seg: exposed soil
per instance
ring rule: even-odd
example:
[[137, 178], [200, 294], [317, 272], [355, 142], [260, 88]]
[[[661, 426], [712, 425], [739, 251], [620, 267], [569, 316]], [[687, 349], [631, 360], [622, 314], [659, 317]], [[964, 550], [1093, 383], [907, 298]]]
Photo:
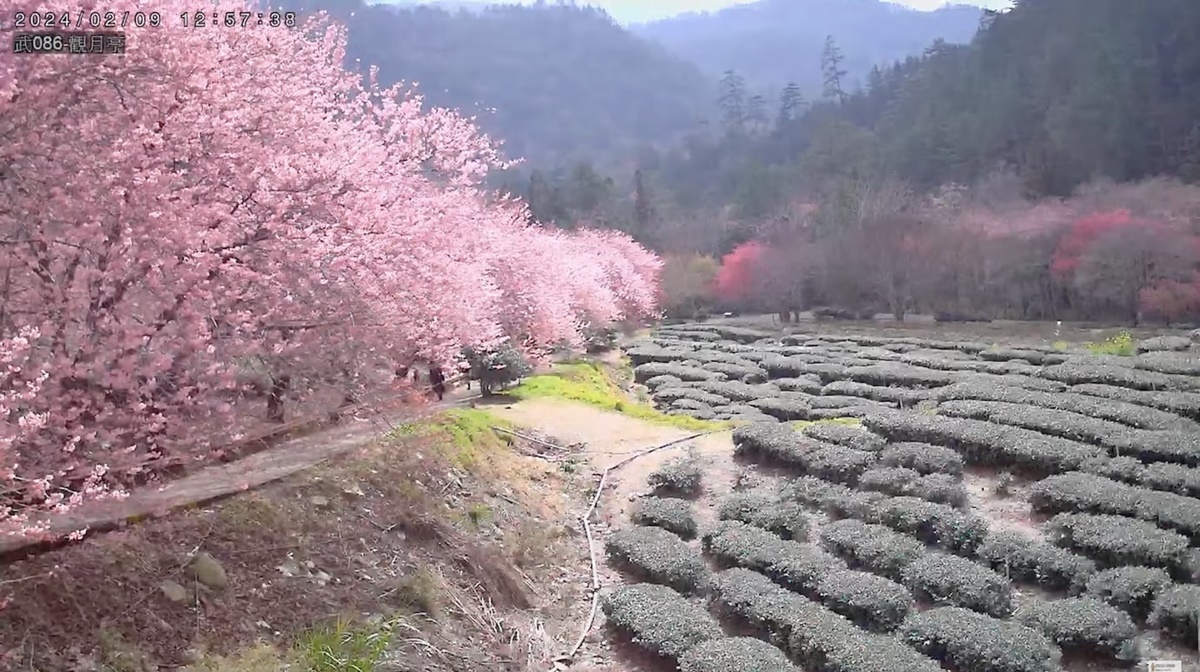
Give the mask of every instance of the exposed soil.
[[340, 617], [368, 622], [397, 618], [388, 670], [546, 670], [563, 643], [573, 637], [586, 609], [587, 555], [575, 525], [589, 483], [583, 475], [567, 474], [548, 461], [527, 456], [528, 446], [492, 441], [470, 446], [450, 445], [438, 437], [407, 436], [379, 441], [287, 479], [201, 507], [183, 511], [0, 566], [0, 669], [135, 672], [199, 665], [188, 669], [234, 672], [279, 671], [282, 665], [273, 653], [260, 668], [243, 661], [218, 663], [220, 656], [243, 654], [260, 642], [285, 651], [301, 633]]

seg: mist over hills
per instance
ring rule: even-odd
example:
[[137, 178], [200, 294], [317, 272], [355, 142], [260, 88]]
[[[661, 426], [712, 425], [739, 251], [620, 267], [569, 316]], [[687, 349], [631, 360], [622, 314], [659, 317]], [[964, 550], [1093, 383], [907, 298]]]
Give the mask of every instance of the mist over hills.
[[727, 70], [734, 70], [752, 84], [777, 90], [789, 82], [796, 82], [806, 95], [817, 95], [821, 88], [820, 57], [826, 36], [832, 36], [845, 58], [843, 65], [851, 83], [861, 82], [872, 67], [920, 54], [939, 38], [949, 43], [967, 43], [977, 30], [983, 12], [979, 7], [958, 4], [926, 13], [879, 0], [762, 0], [709, 13], [691, 13], [632, 27], [634, 34], [656, 41], [715, 77]]
[[324, 10], [349, 27], [349, 57], [379, 68], [382, 82], [416, 81], [430, 103], [479, 114], [481, 127], [505, 142], [507, 152], [538, 165], [560, 164], [585, 158], [607, 164], [631, 156], [643, 147], [667, 145], [716, 118], [717, 81], [724, 70], [735, 69], [753, 86], [769, 87], [769, 99], [788, 81], [798, 82], [806, 96], [815, 97], [820, 89], [819, 52], [830, 34], [843, 50], [850, 81], [879, 65], [919, 53], [936, 38], [965, 42], [980, 14], [976, 7], [918, 13], [880, 0], [765, 0], [706, 14], [690, 14], [625, 29], [602, 10], [556, 2], [498, 5], [472, 0], [448, 0], [433, 3], [407, 0], [375, 5], [359, 0], [285, 0], [285, 6], [302, 11]]

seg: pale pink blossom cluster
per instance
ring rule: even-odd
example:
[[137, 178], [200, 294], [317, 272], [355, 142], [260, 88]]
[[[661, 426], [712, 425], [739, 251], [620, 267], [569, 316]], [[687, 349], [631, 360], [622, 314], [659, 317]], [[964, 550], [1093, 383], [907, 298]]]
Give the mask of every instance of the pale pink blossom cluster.
[[[263, 26], [205, 29], [185, 27], [179, 16], [197, 8], [182, 0], [112, 0], [102, 6], [63, 0], [14, 1], [9, 11], [159, 13], [159, 27], [128, 26], [126, 56], [0, 58], [0, 350], [0, 518], [7, 533], [34, 534], [33, 513], [60, 511], [147, 477], [159, 464], [193, 462], [229, 429], [245, 370], [253, 365], [290, 375], [292, 393], [303, 393], [331, 375], [363, 386], [397, 354], [447, 361], [465, 345], [485, 347], [507, 339], [535, 348], [578, 338], [585, 327], [654, 315], [659, 259], [622, 234], [550, 231], [531, 222], [522, 203], [485, 192], [481, 179], [504, 164], [495, 143], [451, 109], [431, 109], [404, 88], [382, 88], [346, 68], [344, 30], [321, 19], [294, 29]], [[255, 11], [242, 1], [207, 3], [206, 13]]]

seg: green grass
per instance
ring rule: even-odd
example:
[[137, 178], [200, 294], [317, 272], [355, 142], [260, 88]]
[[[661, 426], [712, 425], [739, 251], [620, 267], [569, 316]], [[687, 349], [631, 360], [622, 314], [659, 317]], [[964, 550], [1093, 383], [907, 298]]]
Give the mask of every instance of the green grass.
[[1136, 344], [1132, 335], [1128, 331], [1123, 331], [1118, 334], [1110, 337], [1099, 343], [1088, 343], [1086, 347], [1088, 351], [1094, 354], [1125, 356], [1132, 356], [1136, 355]]
[[314, 629], [303, 635], [296, 645], [305, 670], [311, 672], [372, 672], [378, 668], [383, 659], [392, 638], [391, 624], [355, 624], [343, 619], [339, 619], [331, 625]]
[[392, 437], [416, 436], [437, 438], [439, 447], [456, 467], [469, 470], [478, 463], [481, 450], [485, 451], [503, 446], [511, 445], [512, 436], [494, 431], [493, 427], [513, 429], [512, 423], [497, 417], [484, 410], [469, 408], [449, 409], [432, 418], [401, 425], [392, 432]]
[[594, 363], [582, 361], [554, 365], [550, 373], [527, 378], [518, 386], [503, 394], [516, 399], [553, 398], [579, 402], [607, 410], [615, 411], [630, 417], [657, 424], [695, 431], [718, 431], [732, 428], [734, 424], [729, 422], [703, 420], [681, 415], [669, 415], [658, 410], [649, 404], [628, 399], [617, 385]]

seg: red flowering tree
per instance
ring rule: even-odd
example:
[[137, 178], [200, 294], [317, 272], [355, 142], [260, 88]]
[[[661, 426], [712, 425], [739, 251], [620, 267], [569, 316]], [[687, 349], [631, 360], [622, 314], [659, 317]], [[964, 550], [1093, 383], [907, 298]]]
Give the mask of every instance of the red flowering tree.
[[751, 240], [738, 246], [722, 257], [714, 282], [714, 292], [718, 300], [731, 304], [756, 303], [759, 298], [756, 294], [755, 277], [756, 267], [760, 264], [766, 248], [761, 242]]
[[[162, 26], [128, 29], [128, 53], [122, 58], [0, 58], [0, 265], [0, 530], [28, 535], [27, 513], [76, 504], [102, 491], [116, 492], [165, 462], [202, 460], [234, 420], [239, 368], [253, 361], [267, 370], [276, 414], [283, 398], [335, 383], [350, 391], [383, 384], [395, 353], [447, 362], [465, 345], [488, 347], [507, 337], [534, 345], [577, 336], [584, 325], [654, 314], [658, 259], [623, 236], [583, 233], [570, 236], [516, 224], [519, 205], [489, 195], [480, 186], [489, 169], [504, 165], [493, 143], [454, 111], [425, 108], [422, 99], [399, 88], [383, 89], [343, 69], [344, 31], [322, 20], [294, 29], [193, 30], [176, 19], [195, 7], [179, 0], [155, 2]], [[77, 3], [20, 1], [9, 10], [80, 11]], [[143, 2], [117, 0], [105, 10], [148, 11]], [[241, 2], [217, 2], [214, 12], [247, 10]]]

